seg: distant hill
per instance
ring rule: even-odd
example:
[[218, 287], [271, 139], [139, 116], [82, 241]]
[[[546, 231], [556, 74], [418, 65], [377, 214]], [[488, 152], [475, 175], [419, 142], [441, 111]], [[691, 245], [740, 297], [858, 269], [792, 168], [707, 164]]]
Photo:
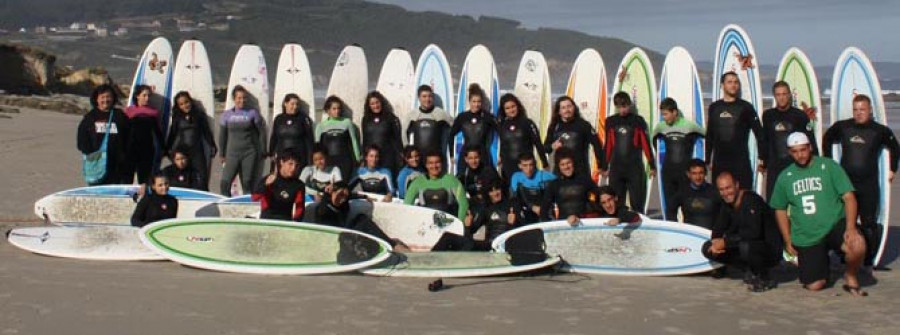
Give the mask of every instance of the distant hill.
[[[204, 41], [210, 53], [216, 85], [224, 85], [235, 53], [241, 44], [249, 42], [259, 44], [265, 52], [272, 79], [280, 50], [285, 42], [301, 43], [307, 51], [315, 78], [316, 89], [325, 90], [337, 55], [346, 44], [359, 43], [364, 47], [367, 55], [371, 81], [376, 81], [383, 60], [390, 48], [399, 46], [409, 49], [415, 60], [428, 43], [437, 43], [445, 52], [450, 62], [454, 76], [458, 76], [467, 51], [476, 44], [484, 44], [490, 48], [497, 63], [502, 87], [512, 87], [522, 53], [528, 49], [542, 50], [548, 61], [555, 91], [562, 91], [574, 61], [581, 49], [592, 47], [598, 49], [604, 58], [611, 81], [622, 56], [636, 44], [615, 38], [591, 36], [583, 33], [556, 29], [524, 29], [518, 21], [483, 16], [478, 18], [432, 12], [410, 12], [398, 6], [371, 3], [358, 0], [259, 1], [137, 0], [102, 1], [98, 0], [13, 0], [0, 2], [0, 27], [12, 31], [0, 39], [37, 46], [58, 55], [58, 63], [77, 67], [104, 66], [119, 83], [130, 83], [135, 63], [111, 55], [137, 57], [154, 35], [165, 36], [178, 48], [182, 40], [195, 37]], [[122, 37], [89, 37], [73, 42], [48, 40], [47, 35], [34, 34], [30, 30], [37, 26], [67, 26], [73, 22], [105, 22], [112, 31], [122, 22], [147, 22], [158, 19], [162, 25], [157, 29], [131, 29]], [[176, 19], [224, 25], [227, 31], [208, 29], [183, 32], [176, 27]], [[657, 69], [662, 65], [662, 55], [652, 50], [646, 50]], [[29, 29], [29, 34], [14, 33], [20, 26]]]

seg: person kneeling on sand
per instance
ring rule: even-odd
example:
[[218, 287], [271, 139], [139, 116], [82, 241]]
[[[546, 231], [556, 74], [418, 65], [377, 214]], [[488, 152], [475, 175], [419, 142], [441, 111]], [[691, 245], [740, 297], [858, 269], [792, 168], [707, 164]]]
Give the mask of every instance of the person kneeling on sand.
[[[763, 292], [776, 287], [775, 282], [770, 279], [770, 269], [779, 264], [781, 253], [781, 240], [773, 212], [762, 197], [752, 191], [741, 189], [739, 183], [730, 172], [724, 171], [716, 178], [716, 185], [724, 203], [712, 228], [711, 240], [703, 245], [702, 252], [709, 260], [744, 269], [744, 282], [752, 292]], [[716, 275], [725, 273], [723, 268]]]

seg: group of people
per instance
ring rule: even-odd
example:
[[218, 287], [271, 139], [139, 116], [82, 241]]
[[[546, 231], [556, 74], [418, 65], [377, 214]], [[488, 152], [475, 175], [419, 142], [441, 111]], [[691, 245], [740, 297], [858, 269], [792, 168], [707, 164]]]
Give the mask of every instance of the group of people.
[[[170, 211], [173, 206], [163, 195], [169, 185], [206, 189], [211, 161], [217, 152], [225, 164], [219, 191], [230, 197], [232, 180], [240, 174], [243, 190], [252, 190], [254, 200], [261, 202], [263, 218], [303, 220], [370, 230], [375, 226], [347, 216], [348, 199], [378, 195], [378, 202], [401, 198], [405, 204], [425, 206], [455, 215], [466, 223], [466, 236], [450, 238], [441, 248], [486, 248], [494, 237], [512, 228], [542, 221], [565, 220], [576, 226], [581, 218], [610, 217], [609, 224], [639, 224], [645, 209], [647, 175], [658, 174], [653, 157], [657, 144], [664, 144], [666, 153], [659, 167], [666, 218], [673, 221], [680, 215], [683, 221], [712, 230], [712, 238], [702, 250], [712, 260], [745, 270], [745, 280], [750, 290], [763, 291], [775, 287], [769, 273], [785, 253], [797, 257], [801, 282], [808, 290], [822, 290], [829, 275], [828, 251], [842, 254], [847, 265], [844, 290], [863, 296], [856, 274], [863, 263], [870, 266], [882, 234], [878, 220], [880, 187], [878, 162], [882, 149], [889, 149], [891, 181], [900, 155], [900, 148], [890, 129], [873, 121], [871, 99], [860, 94], [853, 101], [853, 118], [836, 122], [821, 139], [824, 157], [819, 157], [813, 126], [817, 120], [793, 106], [790, 85], [781, 81], [772, 86], [776, 104], [760, 116], [751, 104], [741, 99], [739, 77], [731, 71], [720, 78], [724, 98], [709, 105], [706, 128], [683, 118], [675, 100], [667, 98], [660, 102], [662, 121], [652, 127], [638, 114], [627, 92], [617, 92], [612, 99], [617, 111], [605, 120], [602, 139], [591, 124], [581, 117], [578, 105], [567, 95], [555, 100], [552, 117], [544, 139], [515, 94], [502, 95], [495, 119], [483, 90], [475, 84], [468, 87], [468, 111], [454, 118], [435, 104], [433, 89], [425, 84], [417, 89], [418, 108], [409, 116], [405, 131], [386, 98], [376, 90], [367, 95], [359, 129], [344, 113], [346, 107], [340, 98], [330, 95], [322, 106], [328, 116], [315, 126], [298, 95], [287, 95], [267, 137], [264, 118], [247, 103], [249, 92], [238, 86], [231, 93], [235, 106], [225, 111], [220, 119], [218, 147], [203, 113], [195, 109], [188, 92], [177, 93], [169, 136], [163, 141], [159, 113], [146, 104], [149, 89], [137, 88], [132, 107], [120, 112], [113, 89], [100, 86], [91, 98], [93, 109], [79, 125], [78, 147], [85, 155], [104, 147], [108, 154], [107, 176], [99, 183], [131, 183], [136, 172], [140, 181], [149, 181], [153, 191], [149, 201]], [[765, 173], [765, 195], [753, 192], [754, 176], [748, 144], [752, 132], [758, 146], [758, 171]], [[159, 153], [169, 156], [172, 164], [148, 179], [159, 167]], [[705, 161], [693, 157], [701, 139], [705, 139]], [[841, 164], [831, 161], [833, 145], [840, 146]], [[473, 233], [484, 226], [485, 241], [473, 242]], [[457, 135], [463, 139], [459, 155], [452, 149]], [[266, 158], [272, 158], [271, 172], [262, 177]], [[309, 200], [316, 202], [315, 213], [303, 213]], [[145, 224], [147, 215], [141, 214], [135, 224]], [[609, 185], [597, 186], [603, 177]], [[492, 144], [499, 148], [493, 156]]]

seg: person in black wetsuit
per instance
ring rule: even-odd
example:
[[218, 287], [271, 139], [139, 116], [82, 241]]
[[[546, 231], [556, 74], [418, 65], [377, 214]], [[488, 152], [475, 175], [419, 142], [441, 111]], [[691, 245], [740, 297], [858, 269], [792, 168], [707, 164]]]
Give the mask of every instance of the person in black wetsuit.
[[131, 219], [131, 225], [137, 227], [141, 227], [157, 221], [174, 218], [178, 215], [178, 200], [174, 197], [168, 194], [169, 186], [168, 178], [161, 174], [155, 174], [150, 181], [152, 191], [145, 195], [139, 200]]
[[464, 164], [457, 176], [457, 178], [464, 186], [468, 195], [469, 203], [469, 207], [472, 212], [477, 212], [486, 205], [487, 201], [483, 196], [486, 187], [496, 180], [501, 180], [494, 167], [486, 165], [481, 155], [484, 150], [477, 146], [464, 148]]
[[131, 184], [136, 173], [138, 184], [149, 180], [152, 174], [159, 171], [159, 164], [164, 148], [162, 129], [162, 117], [160, 112], [149, 105], [153, 91], [150, 86], [139, 85], [134, 88], [134, 92], [130, 106], [126, 108], [125, 113], [128, 117], [130, 122], [130, 136], [127, 143], [128, 167], [125, 173], [127, 183]]
[[355, 230], [375, 236], [391, 244], [395, 252], [406, 252], [410, 249], [399, 240], [391, 238], [384, 233], [371, 218], [361, 213], [351, 218], [351, 204], [350, 200], [357, 199], [350, 191], [347, 183], [343, 181], [339, 181], [329, 185], [327, 192], [323, 193], [321, 200], [309, 205], [309, 210], [304, 217], [304, 221], [324, 225]]
[[316, 129], [316, 138], [319, 144], [326, 148], [328, 156], [328, 163], [339, 168], [342, 175], [342, 180], [346, 181], [351, 180], [360, 157], [359, 143], [357, 139], [358, 133], [356, 127], [349, 118], [343, 117], [341, 114], [344, 109], [345, 104], [339, 97], [331, 95], [327, 98], [324, 104], [324, 108], [328, 115], [326, 119], [317, 124]]
[[199, 190], [203, 190], [205, 177], [201, 171], [197, 170], [196, 166], [191, 163], [191, 159], [188, 154], [189, 149], [181, 148], [176, 148], [170, 152], [170, 159], [173, 163], [162, 169], [161, 173], [169, 179], [170, 186], [174, 187], [195, 189]]
[[[840, 163], [846, 172], [855, 188], [861, 231], [867, 242], [867, 253], [864, 265], [871, 267], [875, 256], [880, 248], [881, 237], [883, 233], [881, 224], [888, 224], [884, 222], [879, 223], [880, 201], [881, 187], [889, 187], [898, 168], [898, 159], [900, 159], [900, 147], [891, 129], [873, 120], [871, 99], [865, 95], [857, 95], [852, 102], [853, 118], [836, 122], [826, 131], [823, 141], [823, 150], [826, 157], [833, 157], [833, 145], [840, 145], [841, 151]], [[889, 176], [885, 185], [881, 185], [879, 165], [880, 155], [885, 148], [889, 153]]]
[[[767, 152], [767, 158], [765, 169], [766, 181], [765, 198], [770, 200], [776, 179], [782, 171], [794, 161], [789, 154], [787, 144], [787, 137], [794, 132], [804, 132], [812, 142], [813, 154], [818, 155], [818, 151], [812, 123], [807, 113], [793, 106], [790, 85], [782, 80], [773, 84], [773, 93], [776, 106], [763, 112], [762, 117], [762, 125], [766, 147], [759, 150]], [[813, 106], [808, 106], [804, 108], [816, 108]]]
[[475, 249], [486, 251], [491, 250], [491, 243], [498, 236], [511, 229], [517, 224], [518, 220], [513, 204], [507, 199], [502, 181], [498, 179], [490, 181], [488, 185], [485, 185], [482, 196], [486, 201], [485, 206], [480, 209], [470, 211], [471, 215], [467, 215], [465, 219], [467, 228], [467, 236], [471, 237], [476, 232], [482, 227], [485, 227], [485, 237], [484, 241], [475, 242]]
[[109, 133], [106, 148], [107, 161], [105, 174], [101, 180], [89, 186], [130, 183], [133, 178], [127, 174], [127, 166], [126, 143], [129, 138], [130, 124], [127, 116], [120, 109], [114, 108], [118, 103], [118, 98], [115, 91], [111, 85], [101, 85], [94, 90], [90, 98], [92, 108], [81, 120], [77, 129], [77, 148], [84, 156], [100, 150], [105, 136]]
[[686, 173], [688, 184], [683, 186], [671, 197], [667, 197], [666, 216], [667, 220], [671, 221], [675, 221], [679, 210], [681, 210], [683, 217], [682, 222], [709, 229], [712, 229], [720, 210], [721, 202], [721, 198], [715, 187], [706, 181], [707, 167], [703, 161], [699, 159], [691, 160]]
[[[597, 133], [590, 124], [581, 117], [579, 109], [574, 100], [567, 96], [562, 96], [556, 100], [544, 145], [548, 155], [562, 148], [566, 148], [573, 154], [572, 158], [576, 174], [591, 178], [591, 164], [589, 160], [589, 154], [588, 145], [593, 148], [596, 166], [600, 167], [600, 173], [605, 175], [606, 157], [603, 152], [603, 147], [600, 142]], [[558, 158], [556, 165], [559, 166]]]
[[576, 173], [574, 153], [564, 148], [556, 152], [556, 168], [559, 172], [558, 178], [550, 182], [545, 192], [540, 212], [543, 219], [548, 221], [567, 219], [573, 216], [577, 217], [587, 211], [587, 205], [590, 201], [590, 194], [596, 194], [598, 188], [588, 175]]
[[[494, 166], [491, 148], [494, 138], [497, 133], [497, 123], [490, 111], [485, 111], [484, 104], [488, 103], [485, 93], [478, 84], [471, 84], [468, 88], [468, 98], [469, 110], [457, 116], [453, 122], [449, 132], [452, 139], [459, 133], [462, 132], [462, 147], [457, 149], [462, 153], [466, 148], [477, 147], [481, 149], [481, 160], [488, 166]], [[465, 158], [460, 155], [457, 159], [457, 175], [461, 172], [465, 166], [464, 162]]]
[[[311, 119], [308, 111], [301, 110], [301, 106], [306, 105], [297, 94], [290, 93], [285, 96], [282, 105], [283, 112], [275, 117], [269, 143], [269, 155], [272, 155], [289, 150], [293, 151], [297, 157], [300, 170], [311, 163], [312, 150], [314, 143], [314, 130]], [[273, 159], [273, 168], [277, 159]]]
[[[750, 132], [755, 136], [758, 148], [765, 148], [763, 134], [757, 112], [750, 103], [740, 98], [740, 80], [735, 72], [727, 72], [720, 78], [723, 94], [723, 98], [712, 103], [707, 110], [707, 133], [706, 156], [707, 164], [711, 166], [712, 177], [716, 178], [720, 172], [729, 171], [740, 183], [752, 190], [754, 177], [748, 144]], [[764, 168], [767, 154], [765, 150], [759, 150], [759, 167]]]
[[613, 100], [618, 114], [607, 117], [605, 128], [606, 140], [606, 158], [608, 166], [609, 185], [624, 199], [626, 192], [631, 205], [636, 211], [645, 212], [648, 178], [643, 168], [644, 164], [643, 155], [649, 167], [649, 178], [653, 178], [656, 172], [654, 156], [650, 144], [648, 127], [646, 121], [636, 113], [629, 94], [625, 92], [619, 92], [614, 95]]
[[403, 143], [401, 125], [400, 119], [394, 114], [392, 106], [380, 92], [376, 91], [371, 91], [366, 98], [366, 103], [362, 120], [362, 147], [367, 148], [377, 144], [380, 148], [380, 164], [388, 169], [393, 176], [397, 176], [403, 164], [402, 157]]
[[660, 104], [660, 109], [663, 119], [653, 129], [651, 140], [656, 150], [661, 142], [664, 146], [664, 152], [660, 153], [663, 157], [659, 167], [663, 197], [663, 208], [664, 219], [674, 221], [675, 217], [669, 215], [668, 205], [678, 192], [690, 184], [687, 177], [688, 167], [696, 151], [695, 146], [698, 140], [706, 135], [702, 128], [694, 122], [685, 119], [678, 108], [676, 101], [671, 98], [665, 98]]
[[524, 153], [533, 153], [536, 149], [542, 166], [549, 168], [549, 164], [546, 151], [542, 144], [540, 133], [534, 122], [527, 117], [525, 109], [521, 102], [515, 95], [507, 93], [500, 98], [499, 105], [501, 118], [497, 129], [500, 142], [499, 164], [501, 169], [503, 179], [508, 183], [514, 174], [519, 171], [519, 157]]
[[[206, 113], [199, 109], [188, 92], [182, 91], [176, 94], [174, 99], [175, 105], [172, 109], [172, 116], [171, 125], [166, 143], [167, 157], [172, 157], [172, 151], [180, 147], [190, 159], [191, 166], [201, 173], [202, 177], [200, 190], [208, 191], [212, 159], [218, 152], [211, 127]], [[203, 106], [208, 109], [214, 106]], [[175, 180], [170, 180], [175, 184]]]
[[623, 223], [630, 225], [640, 224], [642, 221], [640, 214], [619, 203], [619, 199], [613, 188], [607, 185], [599, 187], [592, 196], [596, 200], [589, 203], [587, 211], [577, 216], [569, 216], [566, 221], [573, 226], [577, 226], [580, 222], [579, 218], [610, 218], [605, 223], [606, 225], [613, 226]]
[[251, 199], [256, 202], [260, 202], [261, 211], [260, 218], [290, 221], [298, 221], [302, 219], [305, 208], [305, 185], [298, 177], [299, 168], [298, 164], [299, 160], [294, 152], [287, 150], [277, 154], [275, 171], [264, 178], [253, 191]]
[[718, 217], [712, 229], [711, 240], [705, 242], [701, 249], [704, 256], [713, 261], [744, 269], [744, 282], [752, 292], [760, 292], [775, 288], [776, 284], [769, 276], [770, 269], [779, 264], [782, 254], [782, 241], [774, 212], [762, 197], [750, 190], [741, 189], [739, 182], [728, 172], [723, 172], [716, 179], [716, 185], [725, 205], [721, 207]]
[[[441, 153], [445, 153], [452, 148], [450, 132], [450, 126], [453, 120], [448, 113], [441, 108], [434, 105], [434, 94], [432, 88], [427, 85], [421, 85], [417, 91], [417, 95], [420, 105], [418, 110], [413, 112], [410, 116], [409, 123], [407, 128], [406, 135], [409, 139], [409, 144], [415, 146], [422, 153], [432, 152]], [[447, 172], [447, 162], [444, 160], [442, 168]], [[423, 160], [421, 165], [425, 165]]]

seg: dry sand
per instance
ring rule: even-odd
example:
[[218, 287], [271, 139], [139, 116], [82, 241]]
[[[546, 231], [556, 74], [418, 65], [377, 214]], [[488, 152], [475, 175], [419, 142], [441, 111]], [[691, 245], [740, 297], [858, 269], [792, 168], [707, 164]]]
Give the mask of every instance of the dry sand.
[[[778, 289], [764, 293], [749, 293], [737, 279], [714, 280], [704, 275], [672, 278], [633, 278], [563, 274], [445, 281], [446, 290], [432, 294], [426, 290], [427, 279], [376, 278], [353, 275], [298, 277], [277, 277], [215, 273], [188, 268], [169, 262], [92, 262], [38, 256], [13, 247], [4, 240], [0, 244], [0, 334], [300, 334], [323, 333], [496, 334], [500, 333], [569, 334], [704, 334], [724, 332], [783, 334], [869, 333], [894, 334], [900, 332], [900, 314], [895, 310], [900, 293], [900, 270], [875, 273], [879, 280], [867, 279], [869, 298], [853, 299], [836, 286], [819, 293], [806, 292], [795, 282], [796, 270], [780, 267], [776, 273], [782, 281]], [[0, 120], [0, 168], [4, 189], [0, 194], [0, 230], [39, 224], [32, 211], [33, 202], [42, 196], [60, 190], [80, 186], [79, 155], [75, 147], [75, 130], [80, 117], [25, 109]], [[896, 266], [899, 233], [894, 220], [888, 259]]]

